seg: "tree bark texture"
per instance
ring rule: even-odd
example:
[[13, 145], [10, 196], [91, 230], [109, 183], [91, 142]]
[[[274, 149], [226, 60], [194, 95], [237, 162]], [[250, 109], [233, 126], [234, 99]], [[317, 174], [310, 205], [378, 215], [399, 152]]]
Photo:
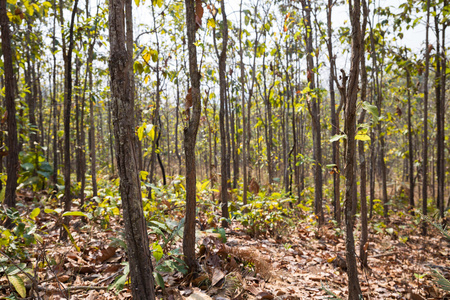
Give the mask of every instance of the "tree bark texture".
[[183, 235], [183, 252], [185, 257], [185, 261], [188, 266], [190, 271], [193, 272], [197, 270], [198, 266], [195, 256], [195, 231], [196, 209], [196, 176], [195, 147], [197, 134], [200, 120], [201, 112], [200, 85], [200, 73], [198, 69], [197, 58], [197, 49], [195, 45], [195, 36], [197, 28], [195, 10], [196, 0], [185, 0], [186, 10], [186, 27], [188, 40], [189, 66], [190, 82], [191, 86], [190, 91], [190, 97], [192, 97], [192, 106], [188, 109], [192, 109], [192, 113], [187, 112], [189, 117], [188, 124], [184, 129], [185, 165], [186, 163], [186, 210], [185, 225]]
[[[124, 2], [123, 0], [109, 0], [109, 21], [110, 55], [109, 65], [111, 77], [111, 87], [114, 131], [115, 135], [116, 155], [120, 180], [119, 188], [122, 200], [128, 256], [130, 268], [132, 294], [134, 299], [155, 299], [154, 283], [146, 222], [143, 214], [143, 210], [135, 140], [134, 108], [133, 73], [133, 62], [130, 58], [133, 49], [126, 48]], [[131, 9], [131, 3], [126, 7]], [[127, 35], [133, 33], [127, 30]]]
[[11, 35], [9, 27], [9, 20], [7, 15], [6, 0], [0, 0], [0, 20], [2, 43], [1, 42], [3, 56], [4, 68], [5, 101], [7, 116], [7, 126], [8, 134], [7, 139], [8, 153], [6, 161], [7, 171], [7, 178], [4, 204], [9, 207], [15, 207], [16, 201], [16, 191], [18, 174], [17, 173], [19, 165], [18, 159], [19, 149], [17, 135], [16, 112], [14, 97], [14, 80], [11, 41]]
[[351, 56], [351, 63], [349, 79], [347, 89], [348, 96], [346, 105], [344, 129], [347, 136], [346, 159], [345, 175], [346, 179], [345, 202], [346, 245], [346, 255], [348, 279], [348, 286], [349, 300], [359, 300], [362, 296], [361, 289], [359, 284], [356, 259], [354, 238], [353, 233], [353, 223], [354, 217], [353, 210], [353, 206], [356, 201], [356, 184], [357, 180], [356, 175], [356, 143], [355, 139], [356, 133], [356, 106], [358, 91], [358, 84], [361, 50], [360, 6], [360, 0], [349, 0], [349, 12], [351, 20], [352, 33]]

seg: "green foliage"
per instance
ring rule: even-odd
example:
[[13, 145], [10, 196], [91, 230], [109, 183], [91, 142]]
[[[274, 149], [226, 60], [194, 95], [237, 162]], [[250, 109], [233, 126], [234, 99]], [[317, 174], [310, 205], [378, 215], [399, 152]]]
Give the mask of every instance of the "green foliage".
[[30, 246], [38, 241], [42, 241], [42, 237], [38, 233], [38, 229], [34, 220], [39, 215], [40, 211], [39, 209], [35, 209], [28, 215], [20, 216], [19, 212], [14, 208], [8, 208], [0, 214], [2, 219], [9, 218], [12, 225], [10, 229], [0, 226], [0, 230], [1, 234], [0, 239], [0, 245], [6, 254], [12, 258], [23, 259], [28, 258], [28, 250]]
[[294, 199], [288, 198], [281, 194], [276, 192], [268, 195], [264, 191], [249, 200], [247, 205], [242, 206], [242, 211], [238, 211], [232, 212], [233, 216], [244, 226], [245, 226], [251, 235], [256, 236], [264, 232], [267, 232], [273, 236], [277, 236], [281, 234], [285, 231], [287, 227], [292, 221], [291, 216], [293, 211], [287, 206], [291, 205]]
[[18, 185], [19, 183], [18, 189], [21, 189], [23, 187], [32, 187], [33, 191], [36, 191], [44, 189], [46, 180], [50, 179], [50, 178], [53, 173], [53, 167], [46, 161], [42, 151], [36, 149], [35, 153], [30, 151], [26, 152], [23, 151], [19, 153], [19, 158], [22, 163], [21, 166], [21, 171], [19, 174]]

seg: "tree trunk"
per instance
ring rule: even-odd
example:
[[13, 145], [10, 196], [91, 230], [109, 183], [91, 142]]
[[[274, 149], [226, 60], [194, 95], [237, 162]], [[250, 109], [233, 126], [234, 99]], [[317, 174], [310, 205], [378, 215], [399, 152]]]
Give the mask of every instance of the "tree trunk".
[[[360, 253], [360, 259], [363, 266], [367, 267], [368, 228], [367, 211], [367, 170], [366, 172], [367, 165], [364, 150], [364, 141], [358, 141], [358, 146], [360, 166], [360, 184], [361, 218], [361, 228]], [[361, 31], [360, 61], [361, 69], [361, 102], [366, 102], [367, 88], [367, 73], [365, 61], [365, 34], [367, 25], [368, 11], [366, 0], [362, 0], [363, 12], [363, 19]], [[363, 110], [357, 124], [364, 124], [364, 120], [366, 111]]]
[[[73, 36], [73, 31], [77, 9], [78, 0], [75, 0], [71, 18], [69, 33], [69, 45], [67, 50], [65, 46], [65, 41], [63, 47], [64, 69], [65, 73], [64, 78], [64, 187], [64, 211], [70, 211], [72, 203], [71, 194], [71, 181], [70, 176], [71, 172], [70, 149], [70, 123], [72, 96], [72, 53], [74, 45]], [[64, 221], [64, 225], [61, 229], [60, 234], [60, 239], [64, 241], [67, 239], [67, 232], [65, 228], [69, 225], [69, 218], [65, 217]], [[64, 8], [60, 7], [60, 14]], [[62, 15], [60, 20], [62, 21]], [[61, 27], [63, 24], [61, 21]], [[65, 40], [64, 36], [62, 40]]]
[[[335, 92], [334, 87], [334, 82], [335, 62], [335, 58], [333, 54], [332, 41], [332, 12], [333, 2], [332, 0], [328, 0], [327, 17], [327, 32], [328, 38], [327, 42], [328, 54], [330, 62], [329, 89], [330, 96], [331, 116], [332, 136], [333, 136], [339, 133], [339, 125], [338, 116], [336, 112]], [[336, 169], [333, 172], [333, 198], [334, 214], [334, 218], [339, 228], [341, 221], [340, 189], [340, 164], [339, 149], [340, 141], [336, 141], [332, 143], [332, 162], [336, 165]]]
[[240, 8], [239, 39], [240, 78], [240, 82], [241, 86], [240, 90], [241, 94], [241, 105], [243, 133], [242, 140], [242, 153], [243, 175], [243, 205], [247, 204], [248, 181], [247, 168], [247, 154], [246, 149], [247, 135], [245, 102], [245, 92], [244, 94], [245, 86], [245, 79], [244, 54], [244, 50], [242, 44], [242, 12], [243, 14], [242, 6], [243, 0], [240, 0]]
[[[310, 113], [312, 119], [313, 141], [314, 172], [315, 193], [314, 208], [314, 212], [318, 219], [318, 225], [321, 226], [324, 222], [324, 215], [322, 203], [323, 191], [322, 186], [323, 182], [322, 177], [322, 159], [321, 138], [320, 123], [319, 106], [317, 97], [313, 97]], [[307, 77], [310, 89], [314, 92], [315, 88], [314, 60], [312, 55], [313, 49], [312, 43], [311, 10], [311, 0], [302, 0], [302, 4], [306, 22], [306, 31], [305, 35], [307, 56]]]
[[353, 222], [354, 218], [353, 209], [353, 204], [357, 201], [356, 196], [356, 184], [357, 180], [356, 176], [356, 143], [355, 139], [356, 131], [356, 106], [358, 90], [358, 82], [361, 51], [360, 5], [360, 0], [351, 0], [349, 3], [349, 12], [351, 20], [352, 33], [351, 56], [351, 63], [348, 87], [344, 87], [348, 95], [346, 104], [344, 130], [347, 136], [346, 159], [345, 177], [346, 179], [345, 202], [346, 245], [346, 255], [348, 279], [348, 286], [349, 300], [358, 300], [363, 297], [361, 291], [358, 278], [355, 249], [353, 230]]
[[[124, 47], [130, 37], [132, 41], [132, 33], [127, 25], [127, 38], [126, 40], [124, 23], [125, 17], [123, 0], [110, 0], [109, 5], [110, 62], [109, 66], [111, 77], [111, 89], [113, 109], [113, 119], [115, 136], [116, 152], [120, 182], [119, 188], [122, 200], [128, 256], [130, 268], [132, 294], [134, 299], [155, 299], [153, 271], [146, 224], [143, 212], [142, 200], [135, 142], [134, 105], [133, 74], [132, 48]], [[127, 16], [127, 23], [132, 22], [131, 15], [131, 0], [126, 2]]]
[[228, 40], [228, 27], [226, 14], [223, 0], [221, 3], [223, 29], [222, 34], [223, 35], [222, 48], [220, 54], [217, 46], [215, 28], [213, 31], [215, 52], [219, 60], [219, 75], [220, 99], [219, 120], [221, 148], [221, 188], [220, 192], [221, 196], [221, 202], [222, 218], [224, 218], [222, 222], [222, 227], [228, 227], [228, 223], [227, 219], [229, 218], [228, 205], [228, 178], [230, 178], [228, 171], [229, 171], [229, 166], [227, 162], [230, 158], [229, 151], [228, 125], [225, 119], [227, 98], [226, 91], [226, 55]]
[[[200, 85], [200, 81], [201, 77], [198, 69], [197, 58], [197, 49], [195, 45], [196, 38], [195, 37], [197, 28], [195, 10], [197, 0], [185, 0], [186, 8], [186, 27], [188, 39], [189, 65], [190, 82], [191, 87], [186, 100], [191, 96], [192, 102], [191, 108], [187, 105], [188, 115], [188, 125], [184, 130], [185, 159], [186, 169], [186, 214], [185, 225], [183, 235], [183, 252], [185, 257], [185, 261], [188, 267], [191, 272], [197, 272], [198, 266], [195, 256], [195, 232], [196, 210], [196, 175], [195, 152], [195, 147], [201, 112]], [[192, 114], [189, 113], [189, 108], [192, 109]]]
[[[8, 134], [7, 139], [8, 153], [6, 161], [7, 171], [7, 178], [4, 203], [7, 207], [15, 207], [16, 201], [16, 191], [18, 175], [17, 173], [19, 165], [18, 156], [19, 152], [18, 147], [16, 117], [16, 110], [14, 98], [14, 90], [13, 57], [11, 46], [11, 34], [9, 28], [9, 19], [7, 15], [6, 0], [0, 0], [0, 21], [2, 42], [1, 45], [3, 56], [5, 82], [5, 101], [7, 116], [7, 126]], [[5, 225], [10, 225], [10, 220]]]
[[[427, 6], [426, 29], [425, 52], [425, 63], [424, 92], [424, 116], [423, 151], [423, 163], [422, 168], [423, 174], [422, 178], [423, 182], [422, 191], [423, 195], [422, 196], [422, 213], [427, 216], [427, 204], [428, 172], [427, 173], [428, 165], [428, 95], [429, 91], [428, 87], [429, 71], [430, 57], [429, 36], [430, 10], [430, 0], [427, 0]], [[427, 236], [427, 229], [426, 222], [422, 222], [422, 234]]]

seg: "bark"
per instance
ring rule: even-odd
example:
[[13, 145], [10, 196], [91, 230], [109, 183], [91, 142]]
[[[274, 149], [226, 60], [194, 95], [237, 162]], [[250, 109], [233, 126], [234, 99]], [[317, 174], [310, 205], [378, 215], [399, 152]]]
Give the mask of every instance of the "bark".
[[[130, 268], [132, 294], [134, 299], [155, 299], [153, 272], [146, 224], [143, 212], [142, 200], [135, 142], [134, 100], [133, 79], [133, 63], [132, 56], [133, 48], [125, 47], [126, 43], [124, 20], [125, 20], [124, 5], [124, 0], [109, 0], [109, 19], [110, 57], [109, 67], [111, 76], [111, 87], [116, 153], [120, 182], [119, 190], [122, 198], [126, 240], [127, 244], [127, 252]], [[132, 22], [128, 17], [131, 17], [131, 3], [127, 0], [127, 21]], [[127, 38], [132, 38], [132, 28], [127, 26]]]
[[[367, 208], [367, 195], [367, 165], [364, 150], [364, 141], [358, 141], [358, 146], [360, 166], [360, 180], [361, 226], [360, 255], [360, 259], [363, 266], [367, 267], [368, 231]], [[365, 103], [367, 92], [367, 73], [365, 61], [365, 34], [367, 25], [368, 11], [366, 0], [362, 0], [363, 12], [363, 20], [361, 32], [361, 52], [360, 56], [361, 74], [361, 101]], [[363, 125], [366, 111], [363, 110], [358, 121], [359, 124]]]
[[353, 204], [357, 202], [356, 195], [356, 184], [357, 180], [356, 175], [356, 143], [355, 139], [356, 131], [356, 106], [358, 90], [358, 82], [361, 51], [361, 38], [360, 15], [360, 0], [353, 0], [349, 2], [349, 12], [351, 20], [352, 33], [351, 56], [351, 64], [348, 85], [346, 91], [348, 96], [346, 104], [344, 130], [347, 136], [346, 159], [345, 176], [346, 180], [345, 201], [346, 246], [346, 254], [348, 281], [348, 286], [349, 300], [358, 300], [363, 297], [361, 292], [358, 277], [353, 230], [354, 223]]
[[246, 121], [247, 122], [245, 111], [246, 113], [245, 106], [245, 78], [244, 55], [244, 49], [242, 43], [243, 36], [242, 35], [242, 11], [243, 13], [242, 6], [243, 0], [240, 0], [240, 9], [239, 38], [239, 50], [240, 68], [241, 100], [242, 122], [243, 133], [242, 140], [242, 153], [243, 175], [243, 205], [247, 204], [248, 181], [247, 168], [247, 153], [246, 149], [247, 135]]
[[[64, 211], [70, 211], [72, 203], [71, 192], [71, 181], [70, 176], [71, 172], [70, 149], [70, 122], [72, 99], [72, 53], [74, 45], [73, 31], [77, 9], [78, 0], [75, 0], [70, 23], [69, 34], [69, 45], [66, 50], [65, 41], [63, 47], [64, 69], [65, 72], [64, 77], [64, 187], [65, 185], [64, 194]], [[60, 237], [61, 240], [67, 240], [67, 232], [65, 228], [61, 226]], [[65, 227], [69, 225], [69, 218], [65, 217], [64, 222]], [[60, 12], [62, 15], [62, 5], [60, 8]]]
[[[56, 27], [56, 17], [57, 13], [55, 8], [53, 23], [53, 30], [52, 34], [53, 40], [52, 38], [53, 43], [51, 51], [52, 51], [53, 62], [52, 81], [52, 99], [53, 121], [53, 179], [54, 191], [58, 190], [57, 189], [56, 184], [57, 184], [58, 164], [58, 143], [57, 139], [58, 135], [57, 133], [58, 129], [57, 108], [56, 91], [57, 93], [56, 84], [56, 74], [57, 76], [56, 67], [56, 35], [55, 31]], [[56, 7], [56, 0], [53, 0], [53, 7]]]
[[[13, 57], [11, 46], [11, 35], [9, 27], [9, 20], [7, 15], [6, 0], [0, 0], [0, 21], [2, 42], [1, 47], [3, 55], [4, 71], [5, 102], [7, 115], [7, 126], [8, 134], [6, 142], [8, 147], [8, 154], [6, 160], [7, 174], [7, 178], [4, 203], [7, 207], [15, 207], [16, 201], [16, 191], [18, 174], [17, 173], [19, 165], [18, 156], [19, 152], [17, 135], [16, 112], [14, 97], [14, 88]], [[5, 225], [9, 225], [8, 220]]]
[[407, 86], [408, 110], [408, 144], [409, 154], [408, 158], [409, 166], [409, 186], [410, 184], [409, 191], [410, 189], [409, 196], [409, 206], [408, 210], [414, 215], [415, 202], [414, 204], [414, 159], [413, 144], [412, 135], [411, 112], [411, 87], [412, 89], [411, 80], [411, 75], [410, 71], [407, 66], [406, 72]]
[[[445, 71], [447, 67], [446, 46], [446, 27], [448, 26], [448, 22], [442, 24], [442, 46], [440, 54], [442, 60], [442, 64], [441, 79], [440, 78], [441, 86], [441, 92], [440, 96], [441, 108], [442, 108], [440, 112], [441, 134], [439, 141], [440, 145], [440, 157], [442, 162], [440, 171], [441, 173], [439, 184], [439, 186], [441, 198], [440, 207], [439, 207], [441, 218], [444, 218], [444, 208], [445, 180], [445, 169], [446, 171], [444, 154], [445, 148], [445, 118], [446, 88], [447, 72]], [[448, 1], [444, 0], [443, 7], [448, 7]]]
[[219, 76], [220, 98], [219, 121], [221, 148], [221, 188], [220, 192], [221, 196], [222, 224], [223, 227], [228, 227], [228, 223], [227, 219], [229, 218], [228, 203], [228, 189], [229, 167], [227, 163], [229, 159], [229, 143], [227, 126], [225, 118], [227, 97], [226, 92], [226, 54], [228, 42], [228, 29], [227, 18], [223, 0], [221, 3], [223, 29], [222, 34], [222, 48], [220, 54], [217, 46], [215, 28], [213, 32], [214, 45], [219, 61]]
[[[429, 34], [430, 12], [430, 0], [427, 0], [426, 32], [425, 49], [425, 65], [424, 88], [424, 116], [423, 147], [423, 154], [422, 177], [423, 183], [422, 190], [422, 214], [427, 215], [428, 179], [428, 139], [428, 96], [429, 91], [428, 87], [429, 71], [430, 60], [429, 41]], [[426, 222], [422, 222], [422, 234], [427, 236], [427, 229]]]
[[186, 210], [185, 225], [183, 235], [183, 252], [185, 257], [185, 261], [188, 267], [191, 272], [197, 272], [198, 266], [195, 256], [195, 232], [196, 210], [196, 177], [195, 148], [196, 140], [201, 114], [200, 81], [201, 78], [197, 62], [197, 49], [195, 45], [196, 23], [195, 6], [196, 0], [185, 0], [186, 8], [186, 26], [188, 41], [190, 84], [191, 84], [190, 95], [192, 98], [192, 113], [188, 113], [188, 126], [185, 127], [184, 134], [186, 185]]
[[[314, 180], [315, 188], [314, 211], [318, 219], [318, 225], [321, 226], [324, 224], [324, 215], [322, 201], [323, 194], [322, 163], [321, 135], [320, 126], [319, 104], [317, 98], [318, 97], [313, 97], [310, 109], [309, 108], [312, 121], [313, 139], [313, 155], [315, 163], [314, 166]], [[313, 51], [312, 41], [311, 10], [311, 0], [302, 0], [303, 11], [305, 16], [306, 30], [305, 38], [306, 42], [307, 60], [307, 76], [310, 89], [314, 92], [315, 86], [314, 61], [312, 53]]]
[[[437, 208], [439, 209], [441, 218], [444, 218], [444, 195], [445, 173], [444, 145], [445, 139], [444, 133], [445, 125], [443, 121], [445, 109], [445, 97], [441, 97], [441, 93], [445, 93], [445, 89], [441, 89], [444, 83], [442, 80], [442, 73], [446, 72], [444, 63], [443, 65], [441, 61], [445, 56], [445, 52], [443, 52], [441, 57], [439, 19], [439, 15], [436, 11], [436, 6], [434, 6], [435, 17], [436, 47], [435, 62], [436, 66], [435, 83], [436, 109], [436, 113], [437, 133], [436, 137], [437, 143], [436, 163], [437, 185]], [[446, 38], [443, 34], [442, 39]]]
[[[332, 14], [333, 0], [328, 0], [327, 17], [327, 34], [328, 38], [327, 42], [328, 54], [330, 62], [329, 89], [330, 96], [331, 116], [332, 136], [333, 136], [339, 133], [339, 128], [338, 113], [336, 112], [336, 108], [334, 84], [335, 62], [335, 58], [333, 53], [332, 42]], [[340, 165], [339, 148], [340, 142], [336, 141], [332, 143], [332, 162], [337, 166], [333, 173], [333, 198], [334, 214], [334, 218], [337, 223], [339, 228], [341, 221], [341, 216], [340, 193]]]

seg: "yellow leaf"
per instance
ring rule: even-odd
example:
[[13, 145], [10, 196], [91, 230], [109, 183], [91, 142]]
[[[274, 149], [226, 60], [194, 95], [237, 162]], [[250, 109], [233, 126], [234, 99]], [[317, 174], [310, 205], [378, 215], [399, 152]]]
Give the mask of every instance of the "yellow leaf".
[[368, 135], [364, 135], [358, 134], [355, 136], [355, 140], [368, 141], [370, 141], [370, 137]]
[[144, 61], [147, 63], [148, 63], [151, 57], [151, 53], [147, 51], [143, 56]]
[[145, 82], [145, 84], [147, 84], [150, 77], [151, 76], [147, 75], [144, 80]]
[[213, 18], [210, 18], [209, 20], [208, 18], [207, 27], [211, 28], [215, 28], [216, 26], [216, 24]]

